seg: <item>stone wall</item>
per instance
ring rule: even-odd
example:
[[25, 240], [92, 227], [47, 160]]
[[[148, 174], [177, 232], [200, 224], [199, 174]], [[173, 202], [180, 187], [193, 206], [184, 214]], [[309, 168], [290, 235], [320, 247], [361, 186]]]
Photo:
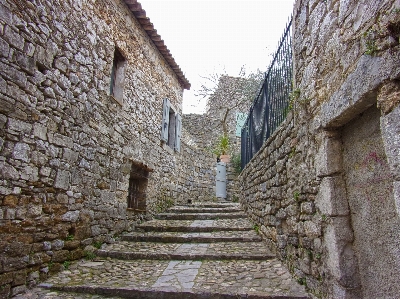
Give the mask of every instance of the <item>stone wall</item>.
[[400, 76], [400, 3], [396, 0], [374, 1], [347, 1], [331, 0], [325, 1], [297, 0], [294, 9], [293, 51], [294, 57], [294, 81], [299, 97], [295, 99], [293, 109], [286, 120], [267, 141], [241, 174], [242, 204], [294, 275], [320, 298], [394, 298], [400, 293], [398, 268], [400, 264], [400, 235], [398, 228], [400, 224], [400, 152], [400, 108], [399, 104]]
[[[202, 149], [204, 154], [209, 155], [218, 140], [218, 138], [222, 136], [223, 132], [220, 122], [218, 118], [207, 113], [203, 114], [184, 114], [182, 120], [183, 125], [185, 129], [190, 137], [190, 144], [195, 144], [197, 148]], [[226, 164], [227, 175], [226, 180], [227, 200], [236, 200], [238, 197], [238, 187], [237, 174], [231, 162]], [[230, 137], [230, 152], [240, 156], [240, 137], [235, 137], [236, 119], [231, 114], [228, 120], [228, 125]], [[213, 169], [216, 170], [217, 156], [213, 155]], [[214, 195], [215, 197], [215, 180], [214, 182]]]
[[175, 194], [176, 194], [176, 203], [187, 203], [190, 198], [192, 202], [197, 201], [206, 201], [215, 200], [216, 156], [206, 151], [193, 142], [191, 134], [188, 134], [184, 126], [183, 132], [182, 149], [181, 154], [179, 157], [179, 168], [176, 174], [177, 178], [176, 177], [177, 186]]
[[[177, 201], [184, 202], [189, 192], [196, 194], [200, 199], [212, 196], [215, 173], [211, 167], [214, 157], [206, 154], [182, 141], [181, 152], [177, 152], [160, 140], [164, 98], [169, 98], [176, 112], [180, 114], [183, 89], [176, 74], [169, 66], [125, 3], [119, 0], [75, 1], [25, 1], [1, 0], [0, 5], [0, 130], [0, 220], [0, 292], [3, 297], [20, 292], [25, 286], [34, 284], [40, 279], [61, 268], [64, 261], [80, 258], [85, 254], [84, 247], [90, 244], [113, 241], [114, 236], [133, 229], [136, 221], [160, 211]], [[147, 212], [140, 214], [127, 208], [129, 181], [132, 164], [138, 165], [149, 172], [146, 194]], [[123, 100], [117, 101], [109, 95], [113, 58], [116, 47], [126, 59]]]
[[[199, 148], [203, 148], [210, 151], [214, 147], [218, 140], [223, 134], [222, 125], [221, 127], [220, 117], [207, 113], [203, 114], [183, 114], [183, 124], [186, 129], [192, 138], [193, 142], [196, 143]], [[230, 140], [231, 151], [238, 153], [240, 152], [240, 137], [236, 137], [236, 122], [235, 113], [230, 113], [227, 121]]]
[[[246, 78], [242, 77], [235, 77], [219, 74], [215, 74], [208, 78], [210, 82], [216, 85], [209, 87], [203, 86], [203, 89], [198, 91], [199, 95], [207, 98], [207, 111], [202, 114], [185, 114], [183, 118], [183, 122], [187, 130], [192, 137], [194, 142], [201, 148], [211, 150], [215, 148], [219, 138], [223, 136], [225, 131], [229, 137], [230, 143], [230, 150], [229, 154], [236, 153], [240, 153], [240, 148], [241, 138], [236, 136], [236, 124], [237, 126], [236, 114], [245, 112], [249, 109], [254, 98], [254, 94], [259, 91], [261, 78], [256, 78], [264, 75], [260, 73], [252, 74]], [[241, 76], [245, 75], [242, 68]]]

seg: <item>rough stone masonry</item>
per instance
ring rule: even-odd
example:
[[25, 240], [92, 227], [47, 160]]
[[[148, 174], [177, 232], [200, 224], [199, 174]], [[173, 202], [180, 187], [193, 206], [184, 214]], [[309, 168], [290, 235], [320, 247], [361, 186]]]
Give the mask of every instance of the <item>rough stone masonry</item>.
[[[173, 143], [160, 140], [164, 98], [168, 98], [171, 105], [168, 117], [181, 115], [182, 91], [190, 86], [137, 1], [107, 0], [26, 1], [0, 0], [0, 7], [0, 281], [0, 296], [14, 295], [26, 285], [31, 285], [62, 267], [63, 262], [83, 257], [85, 245], [112, 242], [114, 235], [134, 229], [135, 222], [178, 202], [186, 202], [189, 191], [202, 201], [214, 195], [214, 157], [188, 144], [189, 138], [183, 129], [179, 151]], [[135, 199], [135, 195], [140, 194], [142, 210], [129, 209], [127, 197]], [[144, 179], [138, 173], [146, 174]]]
[[400, 291], [400, 100], [400, 2], [396, 0], [377, 1], [373, 0], [353, 1], [331, 0], [326, 1], [298, 0], [295, 5], [293, 20], [294, 89], [299, 96], [294, 102], [294, 107], [286, 120], [267, 141], [241, 174], [242, 202], [248, 212], [300, 282], [320, 298], [398, 298]]

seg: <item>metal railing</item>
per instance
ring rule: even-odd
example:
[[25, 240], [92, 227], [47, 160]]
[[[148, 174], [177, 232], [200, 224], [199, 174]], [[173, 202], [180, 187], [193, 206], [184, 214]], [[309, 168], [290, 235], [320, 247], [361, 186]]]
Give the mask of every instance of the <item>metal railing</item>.
[[290, 94], [292, 91], [292, 59], [291, 36], [291, 30], [292, 18], [290, 18], [273, 59], [265, 75], [265, 79], [259, 92], [253, 103], [246, 121], [242, 129], [241, 138], [241, 165], [243, 169], [256, 153], [259, 151], [263, 144], [283, 121], [286, 117], [289, 110]]

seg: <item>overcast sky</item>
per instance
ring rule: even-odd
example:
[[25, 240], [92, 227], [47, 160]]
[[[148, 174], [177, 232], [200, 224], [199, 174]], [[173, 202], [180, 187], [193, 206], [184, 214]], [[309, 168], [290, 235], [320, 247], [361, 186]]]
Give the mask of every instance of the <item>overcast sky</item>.
[[226, 71], [228, 75], [237, 76], [242, 65], [246, 66], [246, 71], [266, 70], [270, 62], [271, 54], [275, 51], [288, 19], [292, 12], [294, 0], [244, 0], [240, 1], [234, 0], [139, 0], [147, 15], [171, 52], [175, 60], [191, 84], [191, 89], [184, 91], [183, 113], [201, 113], [204, 109], [204, 101], [199, 105], [195, 94], [205, 80], [200, 77], [213, 73]]

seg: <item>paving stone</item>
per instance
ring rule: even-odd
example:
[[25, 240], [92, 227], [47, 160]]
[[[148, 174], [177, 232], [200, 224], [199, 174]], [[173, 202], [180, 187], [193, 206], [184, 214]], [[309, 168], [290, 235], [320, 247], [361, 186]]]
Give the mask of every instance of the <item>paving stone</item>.
[[229, 206], [221, 208], [213, 207], [193, 206], [178, 206], [176, 207], [171, 208], [167, 211], [170, 213], [225, 213], [236, 212], [240, 212], [240, 208], [236, 206]]
[[[14, 297], [12, 298], [17, 299], [99, 299], [104, 298], [104, 296], [98, 295], [88, 294], [76, 293], [68, 292], [70, 293], [65, 293], [57, 291], [51, 291], [44, 289], [39, 288], [35, 288], [26, 292], [25, 294], [21, 294]], [[109, 297], [109, 296], [106, 298], [111, 299], [119, 299], [122, 297], [115, 297], [117, 296]]]
[[201, 289], [212, 290], [219, 292], [245, 294], [265, 292], [271, 295], [284, 295], [288, 296], [305, 295], [304, 288], [298, 284], [294, 283], [289, 273], [276, 258], [272, 260], [259, 262], [257, 261], [208, 261], [203, 263], [198, 275], [196, 279], [196, 283], [193, 288], [197, 290]]
[[232, 259], [253, 260], [265, 260], [276, 255], [262, 242], [227, 242], [205, 243], [191, 244], [139, 242], [132, 242], [122, 241], [116, 243], [103, 246], [102, 250], [98, 250], [98, 255], [104, 257], [110, 257], [124, 259], [154, 258], [170, 260], [171, 259], [214, 259], [224, 259], [228, 260]]
[[129, 241], [146, 242], [144, 241], [155, 242], [174, 242], [178, 243], [189, 242], [205, 243], [214, 242], [222, 242], [226, 241], [230, 242], [235, 241], [241, 242], [245, 242], [262, 241], [261, 237], [254, 231], [218, 231], [216, 232], [188, 232], [190, 233], [182, 232], [135, 232], [123, 235], [121, 240]]
[[218, 230], [241, 231], [245, 231], [252, 230], [252, 225], [247, 219], [242, 218], [238, 219], [228, 219], [206, 220], [152, 220], [139, 225], [135, 228], [147, 231], [164, 231], [175, 232], [179, 231], [181, 232], [185, 231], [192, 232], [208, 232]]
[[199, 269], [203, 262], [197, 261], [171, 261], [156, 282], [152, 287], [157, 288], [171, 287], [181, 291], [193, 288], [194, 282], [198, 273]]
[[217, 202], [193, 202], [192, 204], [184, 205], [182, 206], [195, 207], [214, 208], [233, 207], [240, 207], [240, 204], [238, 203], [234, 203], [230, 201], [219, 201]]
[[141, 260], [133, 262], [109, 259], [102, 262], [89, 263], [85, 261], [73, 264], [69, 270], [63, 272], [47, 281], [47, 287], [54, 287], [67, 290], [83, 290], [89, 288], [93, 290], [97, 287], [105, 287], [116, 295], [122, 290], [126, 291], [131, 290], [132, 294], [137, 291], [163, 290], [164, 289], [179, 291], [189, 291], [200, 294], [205, 291], [215, 292], [219, 294], [258, 295], [264, 293], [264, 298], [271, 296], [288, 296], [286, 298], [307, 298], [304, 287], [294, 282], [286, 268], [276, 258], [269, 261], [168, 261]]

